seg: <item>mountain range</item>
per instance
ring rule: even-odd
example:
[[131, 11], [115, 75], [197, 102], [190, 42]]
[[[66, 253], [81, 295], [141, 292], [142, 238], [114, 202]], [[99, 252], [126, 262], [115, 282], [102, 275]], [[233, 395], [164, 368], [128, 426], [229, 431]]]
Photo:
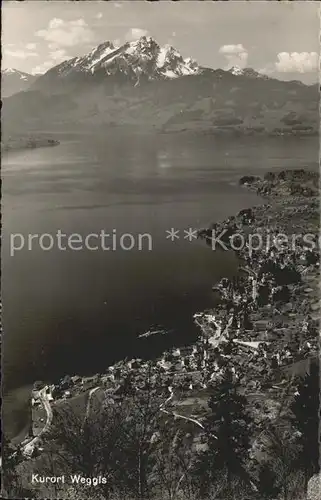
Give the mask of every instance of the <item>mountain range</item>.
[[2, 97], [7, 97], [12, 95], [18, 92], [28, 90], [32, 83], [35, 82], [38, 76], [34, 75], [11, 68], [8, 68], [1, 71], [1, 91]]
[[83, 57], [77, 57], [66, 61], [51, 69], [42, 77], [38, 81], [35, 87], [42, 88], [46, 85], [58, 85], [78, 80], [82, 77], [84, 81], [109, 77], [116, 77], [121, 81], [130, 82], [136, 86], [143, 82], [159, 79], [170, 79], [190, 75], [199, 74], [202, 70], [192, 58], [184, 59], [174, 47], [167, 45], [161, 48], [153, 38], [145, 36], [136, 41], [125, 44], [117, 48], [109, 41], [101, 44]]
[[142, 37], [138, 40], [116, 47], [108, 41], [97, 46], [88, 54], [62, 62], [28, 83], [29, 89], [4, 99], [3, 112], [3, 122], [9, 130], [21, 126], [34, 129], [72, 127], [130, 126], [137, 128], [169, 132], [187, 130], [197, 130], [210, 133], [224, 132], [243, 133], [270, 133], [275, 134], [292, 133], [317, 134], [319, 124], [318, 113], [319, 91], [318, 85], [307, 86], [298, 81], [287, 82], [274, 79], [249, 68], [234, 67], [227, 71], [202, 67], [191, 58], [183, 58], [175, 48], [169, 45], [161, 47], [152, 37]]

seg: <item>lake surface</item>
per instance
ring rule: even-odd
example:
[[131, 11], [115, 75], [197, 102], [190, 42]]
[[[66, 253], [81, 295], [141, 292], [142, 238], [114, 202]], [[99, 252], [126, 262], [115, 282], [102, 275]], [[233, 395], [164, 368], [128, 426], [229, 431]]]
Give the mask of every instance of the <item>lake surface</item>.
[[[3, 158], [2, 172], [3, 180], [3, 289], [4, 365], [6, 390], [13, 390], [39, 379], [52, 380], [65, 374], [98, 372], [117, 358], [134, 354], [149, 355], [153, 350], [187, 342], [197, 334], [192, 318], [194, 313], [213, 306], [212, 286], [220, 277], [236, 272], [235, 255], [224, 251], [214, 252], [201, 241], [183, 239], [184, 229], [202, 227], [233, 214], [241, 209], [262, 202], [255, 195], [238, 186], [238, 177], [250, 173], [259, 174], [272, 169], [299, 167], [318, 169], [318, 138], [292, 139], [215, 139], [211, 137], [157, 136], [121, 137], [115, 134], [101, 137], [66, 137], [59, 146], [12, 153]], [[44, 251], [35, 242], [30, 250], [25, 247], [11, 256], [9, 251], [10, 235], [20, 232], [26, 240], [28, 234], [47, 234], [55, 236], [59, 228], [66, 236], [76, 232], [83, 236], [103, 230], [119, 236], [128, 232], [137, 240], [138, 233], [148, 233], [152, 239], [152, 251], [147, 245], [140, 249], [124, 250], [118, 246], [116, 250], [59, 250], [55, 245], [52, 250]], [[153, 325], [160, 325], [170, 331], [160, 342], [137, 339], [138, 335], [148, 330]], [[179, 230], [180, 238], [172, 242], [166, 238], [166, 231], [172, 228]]]

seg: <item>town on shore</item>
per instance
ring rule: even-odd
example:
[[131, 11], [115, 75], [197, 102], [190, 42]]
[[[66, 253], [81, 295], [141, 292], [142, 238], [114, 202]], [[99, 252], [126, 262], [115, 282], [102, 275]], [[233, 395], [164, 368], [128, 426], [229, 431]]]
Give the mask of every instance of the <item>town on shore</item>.
[[[313, 244], [308, 245], [298, 237], [295, 247], [272, 245], [249, 251], [247, 245], [235, 251], [239, 259], [239, 273], [232, 279], [225, 278], [212, 286], [218, 300], [215, 309], [194, 313], [194, 320], [199, 329], [199, 339], [191, 345], [175, 346], [156, 359], [124, 359], [106, 368], [105, 372], [88, 377], [77, 375], [63, 377], [57, 384], [35, 382], [32, 394], [32, 420], [29, 437], [13, 451], [23, 462], [36, 463], [46, 451], [50, 429], [54, 424], [56, 408], [68, 407], [72, 411], [78, 411], [85, 422], [97, 406], [116, 406], [137, 395], [151, 391], [155, 400], [160, 401], [158, 413], [174, 425], [187, 423], [196, 429], [190, 445], [196, 454], [207, 451], [208, 445], [203, 443], [202, 436], [206, 429], [211, 395], [226, 382], [235, 387], [239, 397], [245, 397], [255, 425], [251, 439], [251, 456], [260, 462], [264, 453], [264, 430], [281, 421], [287, 416], [299, 393], [298, 386], [318, 364], [318, 335], [320, 310], [319, 291], [319, 228], [318, 173], [301, 170], [288, 170], [280, 172], [269, 172], [264, 177], [244, 176], [240, 181], [242, 188], [254, 190], [264, 198], [265, 203], [242, 211], [222, 222], [216, 222], [212, 227], [199, 230], [199, 237], [211, 245], [214, 230], [220, 234], [224, 230], [226, 242], [235, 234], [246, 236], [250, 233], [263, 234], [268, 230], [270, 235], [314, 234]], [[267, 498], [283, 498], [287, 500], [295, 497], [275, 495]], [[257, 483], [253, 480], [253, 490], [257, 492]], [[318, 470], [313, 470], [310, 475], [314, 478]], [[152, 337], [138, 342], [154, 341]]]

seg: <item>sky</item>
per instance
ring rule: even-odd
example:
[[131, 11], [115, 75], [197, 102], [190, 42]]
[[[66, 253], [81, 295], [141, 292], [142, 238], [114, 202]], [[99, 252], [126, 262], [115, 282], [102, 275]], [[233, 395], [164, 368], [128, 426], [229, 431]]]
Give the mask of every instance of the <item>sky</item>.
[[117, 46], [145, 35], [152, 36], [160, 45], [171, 44], [185, 57], [192, 57], [202, 66], [227, 69], [232, 66], [249, 67], [281, 79], [291, 79], [294, 74], [305, 83], [313, 83], [317, 80], [319, 63], [319, 2], [257, 2], [163, 1], [157, 2], [135, 1], [111, 1], [107, 2], [91, 0], [76, 2], [60, 0], [53, 1], [29, 0], [22, 2], [4, 1], [2, 5], [2, 68], [14, 68], [33, 74], [42, 73], [64, 60], [90, 52], [97, 44], [110, 40]]

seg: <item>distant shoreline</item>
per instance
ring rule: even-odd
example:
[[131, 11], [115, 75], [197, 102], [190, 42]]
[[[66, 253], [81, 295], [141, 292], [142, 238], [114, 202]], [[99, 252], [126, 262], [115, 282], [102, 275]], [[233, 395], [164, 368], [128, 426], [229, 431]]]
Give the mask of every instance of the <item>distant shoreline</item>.
[[[164, 126], [152, 126], [128, 123], [108, 123], [104, 123], [76, 126], [69, 123], [67, 125], [54, 124], [52, 127], [43, 129], [36, 127], [27, 133], [14, 131], [12, 137], [6, 138], [2, 140], [3, 147], [6, 147], [9, 141], [19, 142], [34, 141], [38, 142], [56, 140], [51, 138], [59, 136], [59, 138], [111, 134], [132, 137], [147, 136], [180, 137], [178, 136], [211, 137], [226, 140], [238, 138], [247, 139], [257, 138], [262, 139], [298, 139], [310, 137], [318, 137], [318, 129], [298, 129], [276, 128], [272, 130], [267, 130], [264, 128], [251, 128], [227, 126], [208, 127], [193, 127], [181, 125], [168, 127]], [[30, 148], [30, 146], [21, 145], [23, 146], [14, 149]], [[41, 144], [34, 147], [48, 146], [51, 144]], [[43, 137], [45, 133], [48, 137]], [[61, 142], [57, 139], [58, 144]]]
[[34, 149], [44, 147], [51, 147], [59, 145], [60, 141], [56, 139], [49, 138], [29, 137], [31, 136], [26, 137], [22, 137], [16, 136], [18, 137], [10, 137], [2, 142], [2, 152], [11, 152], [28, 149]]

